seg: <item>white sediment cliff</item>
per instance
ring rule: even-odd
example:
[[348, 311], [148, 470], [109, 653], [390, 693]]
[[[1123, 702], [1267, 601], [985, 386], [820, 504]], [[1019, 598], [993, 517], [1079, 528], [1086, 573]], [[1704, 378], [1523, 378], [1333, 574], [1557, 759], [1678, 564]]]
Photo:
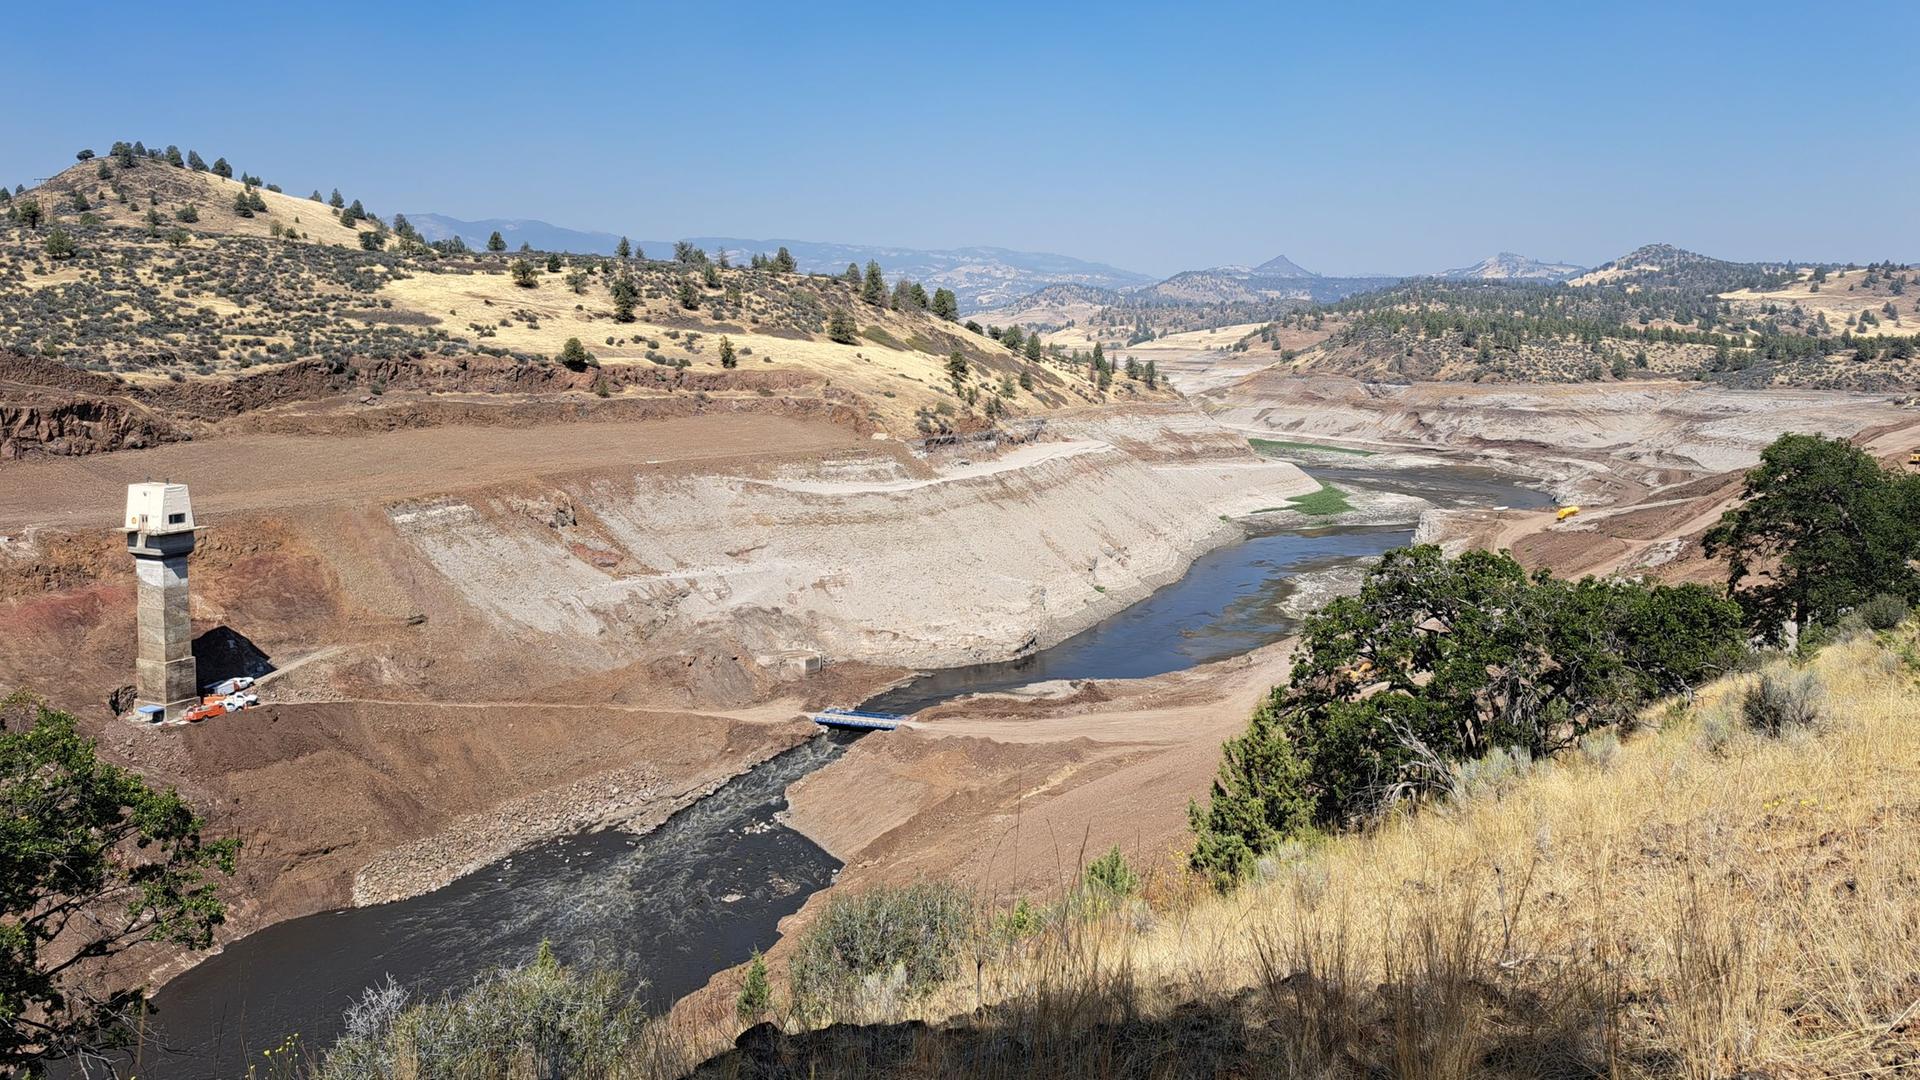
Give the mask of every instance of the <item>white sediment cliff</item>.
[[882, 445], [760, 475], [643, 471], [636, 475], [565, 482], [542, 498], [511, 497], [395, 507], [390, 522], [474, 606], [530, 638], [556, 640], [587, 666], [612, 666], [683, 643], [722, 642], [746, 655], [775, 656], [810, 650], [828, 659], [906, 666], [946, 666], [999, 658], [1055, 643], [1178, 578], [1195, 557], [1242, 534], [1236, 519], [1319, 486], [1293, 465], [1256, 459], [1242, 439], [1184, 404], [1063, 417], [1038, 441], [1008, 449], [957, 447], [922, 458]]

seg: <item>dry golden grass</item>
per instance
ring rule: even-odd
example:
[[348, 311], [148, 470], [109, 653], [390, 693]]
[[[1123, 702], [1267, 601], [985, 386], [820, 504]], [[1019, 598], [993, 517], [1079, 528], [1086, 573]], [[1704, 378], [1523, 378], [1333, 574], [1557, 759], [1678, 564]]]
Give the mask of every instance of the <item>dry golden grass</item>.
[[[1873, 1076], [1920, 1068], [1920, 666], [1912, 624], [1903, 632], [1833, 645], [1810, 665], [1826, 688], [1826, 721], [1819, 730], [1771, 740], [1742, 730], [1737, 702], [1751, 676], [1724, 680], [1693, 702], [1650, 713], [1650, 728], [1611, 752], [1568, 756], [1494, 794], [1431, 807], [1268, 867], [1267, 880], [1224, 897], [1186, 891], [1091, 922], [1068, 922], [1012, 950], [976, 957], [963, 979], [916, 1007], [849, 1019], [954, 1018], [928, 1027], [793, 1035], [760, 1055], [811, 1075], [1101, 1075], [1686, 1076]], [[710, 1065], [711, 1075], [757, 1075], [738, 1055]]]
[[[1721, 294], [1721, 298], [1734, 303], [1736, 311], [1746, 314], [1756, 313], [1769, 306], [1784, 308], [1797, 306], [1811, 315], [1824, 314], [1834, 332], [1849, 330], [1857, 335], [1912, 335], [1920, 325], [1920, 298], [1912, 294], [1894, 295], [1884, 278], [1871, 287], [1865, 284], [1867, 269], [1833, 271], [1825, 281], [1816, 286], [1811, 271], [1803, 271], [1798, 280], [1781, 289], [1765, 292], [1742, 290]], [[1857, 317], [1863, 312], [1870, 312], [1879, 322], [1869, 327], [1849, 326], [1848, 319]], [[1900, 317], [1898, 322], [1885, 316], [1883, 309], [1891, 301]]]

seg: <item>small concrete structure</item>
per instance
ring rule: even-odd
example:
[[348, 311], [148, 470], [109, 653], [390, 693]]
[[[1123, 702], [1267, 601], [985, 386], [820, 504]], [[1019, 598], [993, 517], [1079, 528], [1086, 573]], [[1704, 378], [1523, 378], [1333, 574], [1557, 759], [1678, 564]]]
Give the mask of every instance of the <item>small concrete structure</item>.
[[129, 485], [124, 522], [129, 553], [134, 556], [137, 587], [136, 705], [160, 707], [163, 719], [175, 720], [199, 702], [196, 663], [193, 655], [189, 600], [188, 559], [195, 545], [193, 517], [186, 484], [142, 483]]

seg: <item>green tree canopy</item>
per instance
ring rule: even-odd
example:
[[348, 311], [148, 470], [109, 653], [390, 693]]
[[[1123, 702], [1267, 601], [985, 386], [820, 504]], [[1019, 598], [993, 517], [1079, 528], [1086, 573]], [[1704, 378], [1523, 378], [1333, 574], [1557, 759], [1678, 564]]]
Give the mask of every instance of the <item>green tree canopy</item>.
[[870, 260], [866, 268], [862, 288], [862, 299], [875, 306], [883, 306], [887, 300], [887, 289], [881, 269], [877, 261]]
[[1588, 730], [1629, 719], [1651, 699], [1721, 674], [1736, 661], [1745, 644], [1739, 607], [1699, 585], [1663, 586], [1587, 578], [1576, 582], [1525, 571], [1510, 554], [1473, 551], [1448, 559], [1432, 544], [1389, 552], [1367, 575], [1359, 595], [1336, 599], [1307, 620], [1288, 685], [1275, 688], [1257, 709], [1246, 732], [1227, 743], [1208, 806], [1189, 809], [1196, 840], [1192, 864], [1224, 881], [1238, 877], [1277, 842], [1312, 828], [1345, 828], [1399, 799], [1444, 789], [1453, 763], [1519, 747], [1541, 759], [1575, 744]]
[[487, 251], [497, 253], [507, 251], [507, 244], [501, 233], [497, 230], [492, 232], [486, 244]]
[[596, 358], [586, 349], [578, 337], [570, 337], [564, 344], [560, 357], [561, 364], [573, 371], [583, 371], [590, 366], [598, 366]]
[[145, 994], [144, 988], [116, 988], [105, 971], [114, 957], [140, 942], [157, 942], [189, 949], [207, 949], [226, 912], [211, 875], [232, 873], [237, 842], [202, 840], [203, 823], [174, 791], [156, 792], [130, 771], [99, 761], [93, 741], [79, 734], [74, 718], [16, 695], [0, 706], [0, 923], [0, 1008], [8, 1027], [0, 1039], [0, 1074], [33, 1067], [36, 1063], [125, 1045]]
[[630, 276], [624, 272], [609, 286], [614, 308], [614, 316], [617, 322], [629, 323], [635, 320], [634, 310], [639, 295], [636, 284]]
[[1829, 625], [1866, 600], [1885, 592], [1920, 602], [1920, 575], [1911, 563], [1920, 556], [1920, 476], [1895, 474], [1847, 440], [1787, 433], [1763, 450], [1760, 464], [1746, 474], [1742, 504], [1727, 511], [1703, 540], [1709, 557], [1724, 553], [1729, 563], [1728, 586], [1745, 611], [1752, 631], [1768, 641], [1778, 640], [1787, 621], [1802, 626]]
[[931, 312], [937, 317], [947, 321], [957, 321], [959, 315], [956, 296], [952, 290], [943, 287], [936, 289], [932, 295], [930, 305]]

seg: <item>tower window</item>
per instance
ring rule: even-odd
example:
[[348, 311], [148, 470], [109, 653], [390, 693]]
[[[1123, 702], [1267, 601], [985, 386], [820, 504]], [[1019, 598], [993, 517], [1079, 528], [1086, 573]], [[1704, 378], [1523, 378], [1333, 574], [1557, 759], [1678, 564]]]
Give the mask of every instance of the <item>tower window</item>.
[[167, 520], [169, 524], [183, 524], [186, 518], [185, 513], [173, 513], [168, 515]]

